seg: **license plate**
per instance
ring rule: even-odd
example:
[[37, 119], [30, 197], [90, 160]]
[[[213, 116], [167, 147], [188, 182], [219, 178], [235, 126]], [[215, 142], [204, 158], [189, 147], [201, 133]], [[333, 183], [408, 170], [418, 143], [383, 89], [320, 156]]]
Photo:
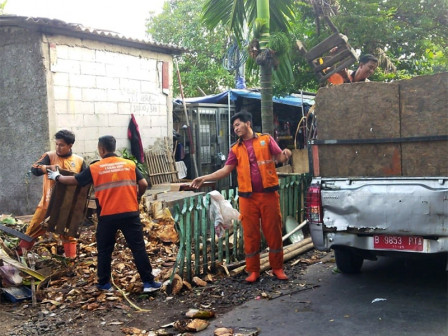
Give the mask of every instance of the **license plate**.
[[382, 249], [404, 251], [423, 251], [423, 238], [419, 236], [406, 236], [384, 235], [378, 235], [374, 237], [374, 249]]

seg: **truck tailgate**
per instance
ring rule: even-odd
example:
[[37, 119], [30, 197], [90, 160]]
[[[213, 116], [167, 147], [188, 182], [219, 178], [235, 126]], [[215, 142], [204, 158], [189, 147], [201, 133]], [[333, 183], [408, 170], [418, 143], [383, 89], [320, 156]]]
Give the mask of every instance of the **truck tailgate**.
[[395, 178], [372, 178], [340, 179], [322, 178], [322, 190], [323, 222], [325, 230], [347, 231], [363, 233], [432, 236], [448, 236], [448, 181], [444, 178]]

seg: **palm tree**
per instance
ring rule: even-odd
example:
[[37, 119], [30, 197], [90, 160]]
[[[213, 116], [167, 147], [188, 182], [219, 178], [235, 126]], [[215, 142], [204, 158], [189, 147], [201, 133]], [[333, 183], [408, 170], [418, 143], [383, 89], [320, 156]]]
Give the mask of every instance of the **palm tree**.
[[270, 42], [272, 33], [276, 33], [280, 32], [287, 33], [289, 29], [289, 22], [295, 17], [292, 8], [293, 0], [206, 0], [203, 10], [203, 19], [205, 24], [212, 29], [219, 24], [227, 26], [241, 45], [245, 37], [243, 33], [245, 30], [245, 25], [249, 27], [253, 35], [253, 39], [249, 45], [249, 53], [256, 59], [256, 63], [260, 66], [261, 108], [262, 130], [267, 133], [273, 133], [274, 128], [273, 115], [272, 88], [272, 69], [277, 66], [277, 61], [278, 50], [273, 50]]

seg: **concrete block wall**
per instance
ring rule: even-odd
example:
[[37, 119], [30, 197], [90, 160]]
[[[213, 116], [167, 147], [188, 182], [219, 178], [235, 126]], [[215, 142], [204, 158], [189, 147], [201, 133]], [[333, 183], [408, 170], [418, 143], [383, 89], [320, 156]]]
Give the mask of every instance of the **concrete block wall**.
[[77, 140], [73, 148], [75, 152], [88, 158], [96, 157], [97, 137], [108, 134], [117, 137], [117, 149], [130, 148], [127, 132], [128, 124], [133, 113], [139, 126], [144, 148], [153, 145], [156, 140], [172, 134], [172, 90], [167, 94], [162, 89], [162, 62], [170, 63], [169, 79], [171, 83], [172, 59], [170, 55], [162, 54], [90, 41], [82, 41], [66, 37], [46, 37], [45, 42], [48, 46], [48, 70], [49, 110], [51, 115], [50, 130], [54, 133], [61, 128], [68, 128], [75, 132]]
[[46, 151], [50, 150], [45, 72], [40, 46], [40, 35], [23, 29], [4, 27], [0, 29], [0, 116], [0, 214], [13, 214], [18, 215], [34, 213], [33, 212], [41, 196], [42, 188], [42, 179], [29, 175], [31, 165]]
[[164, 61], [169, 65], [168, 78], [171, 89], [172, 55], [164, 54], [103, 42], [58, 35], [46, 35], [20, 27], [0, 27], [0, 115], [2, 119], [0, 126], [0, 150], [1, 162], [0, 185], [0, 214], [28, 215], [33, 213], [41, 197], [42, 178], [28, 174], [31, 166], [44, 152], [54, 149], [54, 135], [59, 129], [66, 128], [75, 132], [77, 139], [73, 148], [74, 152], [84, 156], [88, 162], [96, 157], [98, 136], [109, 134], [117, 137], [117, 149], [130, 148], [127, 132], [131, 114], [135, 116], [140, 129], [144, 149], [153, 144], [158, 139], [172, 134], [172, 90], [162, 89], [162, 65]]

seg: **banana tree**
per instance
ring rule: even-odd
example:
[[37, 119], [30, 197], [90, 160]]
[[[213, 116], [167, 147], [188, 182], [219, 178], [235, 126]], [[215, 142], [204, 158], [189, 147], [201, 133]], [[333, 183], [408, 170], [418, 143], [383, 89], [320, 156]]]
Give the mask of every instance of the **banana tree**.
[[292, 7], [294, 0], [206, 0], [203, 10], [203, 21], [208, 27], [212, 29], [220, 23], [227, 27], [242, 45], [246, 36], [242, 36], [245, 30], [246, 25], [252, 33], [252, 39], [249, 45], [249, 53], [255, 60], [260, 69], [261, 107], [262, 131], [268, 133], [272, 134], [274, 130], [273, 113], [272, 90], [273, 84], [272, 80], [273, 68], [283, 69], [288, 68], [287, 62], [282, 62], [279, 57], [281, 47], [277, 47], [273, 48], [273, 45], [278, 46], [280, 40], [283, 46], [286, 38], [280, 36], [281, 33], [286, 34], [289, 30], [289, 24], [294, 18]]

